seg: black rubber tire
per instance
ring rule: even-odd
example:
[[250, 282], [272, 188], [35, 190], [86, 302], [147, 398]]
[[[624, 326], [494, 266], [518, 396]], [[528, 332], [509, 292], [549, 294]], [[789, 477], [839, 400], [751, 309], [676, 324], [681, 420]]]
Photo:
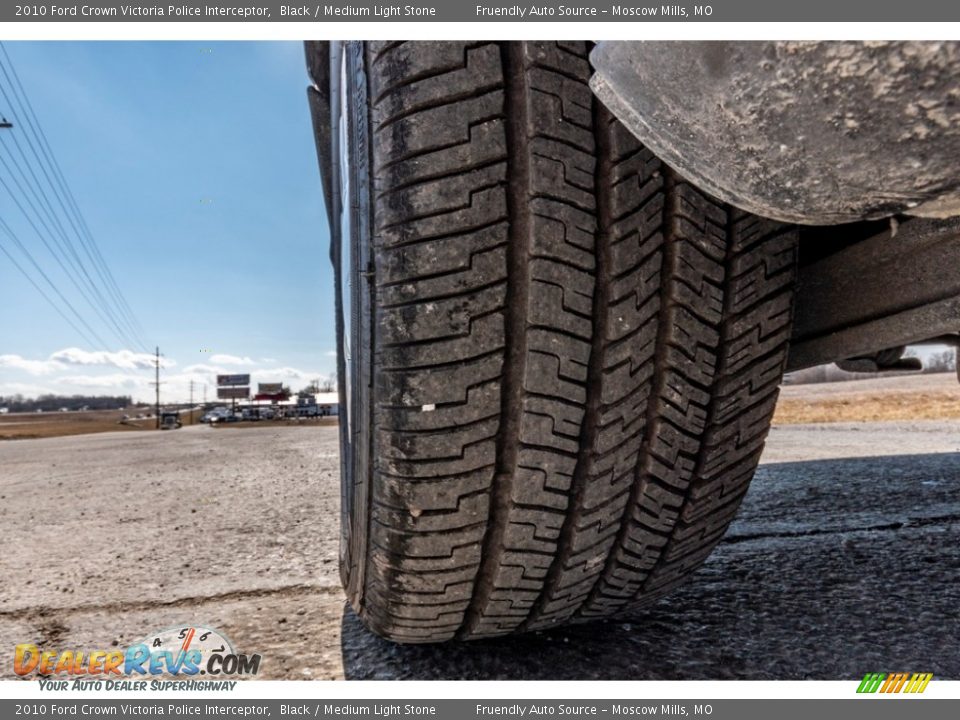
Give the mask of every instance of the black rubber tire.
[[424, 642], [489, 637], [609, 616], [642, 605], [668, 592], [705, 559], [731, 522], [757, 465], [781, 382], [790, 331], [796, 248], [796, 230], [731, 209], [700, 192], [659, 162], [590, 93], [587, 43], [370, 43], [346, 44], [351, 228], [354, 279], [350, 358], [340, 357], [352, 377], [345, 437], [343, 578], [351, 604], [368, 628], [393, 641]]

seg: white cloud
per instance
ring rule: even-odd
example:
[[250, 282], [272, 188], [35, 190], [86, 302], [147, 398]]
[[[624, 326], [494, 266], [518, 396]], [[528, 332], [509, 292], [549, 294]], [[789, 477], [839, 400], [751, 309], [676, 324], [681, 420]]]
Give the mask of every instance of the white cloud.
[[30, 360], [14, 354], [0, 355], [0, 367], [4, 367], [22, 371], [34, 376], [51, 374], [63, 369], [63, 366], [56, 362], [40, 360]]
[[328, 350], [324, 353], [326, 357], [337, 357], [337, 353], [336, 350]]
[[[149, 393], [152, 373], [143, 373], [154, 368], [154, 357], [148, 353], [138, 353], [128, 350], [90, 352], [72, 346], [52, 353], [44, 360], [29, 359], [15, 354], [0, 355], [0, 368], [5, 371], [0, 379], [0, 395], [19, 394], [35, 397], [44, 394], [112, 394], [116, 393], [145, 395]], [[44, 376], [47, 384], [42, 385], [15, 381], [17, 371], [32, 376]], [[161, 356], [161, 368], [169, 368], [175, 366], [177, 362]], [[110, 373], [109, 370], [122, 371]]]
[[318, 377], [323, 377], [321, 373], [306, 371], [290, 367], [284, 367], [268, 370], [264, 370], [263, 374], [272, 378], [279, 378], [303, 380], [312, 380]]
[[[153, 368], [155, 359], [152, 354], [144, 353], [136, 353], [129, 350], [120, 350], [115, 352], [103, 351], [90, 352], [75, 348], [66, 348], [50, 355], [49, 360], [67, 365], [100, 366], [111, 366], [122, 369], [129, 369], [133, 370]], [[172, 367], [176, 365], [175, 361], [161, 356], [161, 367]]]
[[[140, 370], [154, 368], [154, 359], [152, 355], [124, 350], [114, 352], [102, 351], [92, 352], [74, 348], [66, 348], [53, 353], [45, 360], [33, 360], [14, 354], [0, 355], [0, 366], [22, 371], [34, 376], [48, 375], [77, 366], [94, 367], [92, 366], [109, 367], [126, 370]], [[177, 365], [173, 360], [161, 357], [161, 368], [167, 368]]]
[[226, 354], [215, 354], [210, 357], [210, 362], [226, 365], [238, 365], [243, 366], [256, 364], [254, 360], [246, 356], [242, 357]]

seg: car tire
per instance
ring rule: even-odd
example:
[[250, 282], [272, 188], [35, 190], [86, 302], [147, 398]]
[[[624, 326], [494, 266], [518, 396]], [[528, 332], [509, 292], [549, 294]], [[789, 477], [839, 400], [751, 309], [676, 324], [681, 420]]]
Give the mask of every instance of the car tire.
[[602, 618], [633, 610], [666, 594], [703, 562], [732, 520], [758, 463], [783, 374], [790, 333], [797, 241], [796, 229], [738, 211], [704, 194], [653, 157], [590, 93], [588, 43], [371, 42], [334, 44], [330, 74], [336, 185], [332, 252], [337, 276], [343, 467], [341, 573], [350, 603], [367, 627], [393, 641], [416, 643], [491, 637]]

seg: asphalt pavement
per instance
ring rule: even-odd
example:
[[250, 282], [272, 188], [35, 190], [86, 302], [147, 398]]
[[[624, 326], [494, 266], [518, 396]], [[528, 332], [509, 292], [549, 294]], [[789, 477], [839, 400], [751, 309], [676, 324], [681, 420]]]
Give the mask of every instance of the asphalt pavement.
[[[427, 646], [397, 646], [369, 634], [344, 604], [336, 568], [339, 497], [335, 427], [188, 429], [163, 433], [116, 433], [0, 443], [0, 535], [6, 550], [0, 557], [0, 648], [27, 641], [58, 648], [111, 649], [172, 625], [202, 623], [223, 631], [241, 651], [263, 654], [262, 677], [290, 679], [858, 679], [868, 672], [932, 672], [940, 679], [960, 676], [960, 421], [780, 427], [773, 430], [762, 464], [733, 527], [705, 565], [679, 591], [632, 617], [493, 641]], [[11, 664], [2, 663], [0, 674], [12, 676]]]

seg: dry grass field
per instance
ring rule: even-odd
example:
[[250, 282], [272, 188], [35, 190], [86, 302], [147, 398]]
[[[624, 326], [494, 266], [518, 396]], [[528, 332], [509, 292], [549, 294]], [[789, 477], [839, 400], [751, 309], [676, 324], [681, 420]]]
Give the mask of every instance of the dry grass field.
[[782, 388], [774, 420], [774, 425], [840, 422], [937, 420], [960, 419], [960, 386], [954, 373], [884, 377], [840, 382], [786, 386]]
[[155, 419], [121, 422], [123, 413], [115, 410], [106, 411], [25, 413], [12, 414], [0, 416], [0, 440], [29, 439], [118, 431], [137, 431], [155, 428]]
[[[0, 440], [9, 440], [30, 439], [110, 432], [145, 431], [156, 429], [156, 418], [134, 419], [137, 411], [126, 411], [132, 418], [123, 422], [124, 412], [115, 410], [95, 411], [21, 413], [0, 415]], [[189, 423], [188, 415], [183, 413], [183, 424]], [[199, 422], [199, 412], [194, 412], [194, 422]]]
[[[44, 438], [108, 432], [151, 431], [156, 429], [156, 418], [122, 420], [124, 412], [113, 410], [106, 411], [25, 413], [0, 415], [0, 441]], [[250, 427], [268, 428], [273, 427], [295, 427], [305, 425], [337, 425], [337, 417], [324, 417], [270, 421], [223, 423], [216, 426], [217, 430]], [[192, 424], [200, 424], [201, 411], [194, 411]], [[192, 423], [187, 413], [182, 413], [182, 420], [185, 427]], [[134, 418], [136, 411], [127, 411]]]

